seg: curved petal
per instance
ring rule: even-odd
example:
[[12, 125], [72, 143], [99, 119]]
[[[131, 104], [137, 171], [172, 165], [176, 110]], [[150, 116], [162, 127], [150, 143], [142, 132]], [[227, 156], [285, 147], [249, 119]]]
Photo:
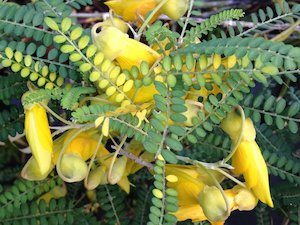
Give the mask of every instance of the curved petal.
[[251, 180], [253, 176], [257, 176], [258, 181], [255, 185], [251, 186], [253, 191], [258, 198], [260, 200], [264, 203], [268, 204], [271, 207], [273, 207], [273, 203], [271, 197], [269, 186], [269, 180], [267, 166], [262, 155], [259, 147], [255, 141], [251, 143], [252, 149], [253, 160], [249, 166], [249, 170], [247, 171], [245, 175], [245, 179], [247, 184], [252, 185]]
[[31, 149], [33, 157], [36, 159], [36, 163], [38, 167], [41, 174], [47, 173], [51, 167], [51, 160], [53, 149], [53, 143], [47, 117], [46, 111], [43, 107], [38, 104], [36, 104], [31, 107], [25, 110], [25, 130], [26, 138]]
[[233, 173], [236, 173], [234, 174], [239, 175], [243, 173], [247, 170], [249, 166], [249, 162], [250, 162], [252, 157], [249, 150], [249, 146], [248, 143], [250, 142], [241, 142], [237, 149], [232, 158], [232, 165], [234, 168]]
[[202, 209], [198, 203], [197, 204], [193, 204], [182, 206], [180, 206], [178, 210], [174, 215], [177, 217], [178, 221], [183, 221], [188, 219], [192, 219], [193, 222], [202, 221], [208, 220], [207, 219], [202, 210]]

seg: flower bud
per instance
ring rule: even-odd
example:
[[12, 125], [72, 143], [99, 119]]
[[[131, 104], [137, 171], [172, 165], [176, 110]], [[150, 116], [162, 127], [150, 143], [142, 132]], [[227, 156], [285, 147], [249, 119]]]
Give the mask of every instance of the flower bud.
[[67, 153], [69, 154], [64, 154], [61, 160], [60, 165], [60, 169], [62, 173], [66, 178], [71, 179], [67, 182], [77, 182], [82, 180], [86, 177], [88, 169], [88, 168], [85, 162], [77, 155], [72, 153]]
[[[221, 123], [221, 128], [229, 135], [231, 139], [235, 142], [237, 141], [241, 131], [242, 122], [242, 118], [238, 114], [233, 111], [227, 115], [227, 116]], [[246, 118], [245, 120], [243, 132], [242, 137], [242, 141], [254, 141], [256, 136], [256, 132], [252, 121], [250, 118]]]
[[109, 27], [114, 27], [118, 29], [124, 33], [126, 34], [127, 33], [129, 28], [126, 23], [122, 20], [116, 17], [112, 17], [114, 18], [109, 18], [105, 20], [104, 21], [99, 23], [99, 27], [101, 23], [102, 30], [103, 29], [105, 29]]
[[88, 177], [87, 180], [86, 188], [89, 190], [93, 190], [94, 189], [99, 185], [101, 184], [101, 182], [105, 180], [106, 174], [106, 170], [104, 166], [101, 166], [91, 171], [90, 172]]
[[26, 138], [31, 149], [33, 157], [34, 157], [35, 161], [30, 163], [30, 168], [34, 169], [32, 168], [33, 164], [37, 166], [35, 169], [38, 170], [40, 171], [36, 172], [43, 176], [45, 174], [50, 170], [51, 166], [51, 160], [53, 148], [53, 143], [47, 117], [46, 111], [43, 107], [38, 104], [35, 104], [25, 109], [25, 130]]
[[32, 156], [27, 162], [23, 168], [21, 172], [21, 176], [25, 179], [33, 181], [40, 180], [42, 180], [46, 178], [53, 168], [53, 166], [50, 167], [48, 171], [42, 173], [41, 170], [40, 170], [36, 159]]
[[227, 213], [226, 203], [223, 196], [221, 192], [217, 187], [213, 186], [205, 186], [203, 190], [199, 195], [198, 200], [202, 208], [205, 215], [208, 219], [208, 220], [213, 222], [222, 221], [226, 220], [228, 216]]
[[[187, 0], [168, 0], [160, 9], [160, 11], [161, 13], [166, 15], [170, 18], [174, 20], [178, 20], [179, 19], [185, 14], [188, 9], [189, 5], [189, 1]], [[162, 0], [158, 0], [159, 2]]]
[[123, 156], [117, 159], [116, 160], [112, 168], [112, 170], [110, 176], [108, 176], [108, 181], [110, 184], [114, 184], [118, 183], [121, 179], [124, 173], [126, 168], [127, 158], [126, 156]]
[[96, 23], [92, 29], [92, 34], [93, 42], [97, 47], [99, 51], [103, 52], [103, 53], [107, 59], [112, 60], [116, 59], [120, 54], [121, 54], [124, 49], [125, 44], [128, 37], [129, 36], [118, 29], [119, 28], [113, 27], [108, 27], [102, 30], [101, 32], [97, 33], [95, 28], [99, 27]]
[[66, 186], [64, 185], [62, 186], [55, 186], [53, 189], [46, 193], [41, 196], [38, 200], [39, 201], [43, 199], [46, 203], [47, 204], [49, 204], [51, 199], [58, 199], [63, 197], [66, 196], [67, 192]]
[[253, 193], [253, 192], [248, 189], [237, 185], [232, 190], [237, 193], [234, 198], [234, 202], [236, 206], [240, 211], [245, 210], [249, 211], [251, 210], [257, 205], [258, 201], [258, 200]]

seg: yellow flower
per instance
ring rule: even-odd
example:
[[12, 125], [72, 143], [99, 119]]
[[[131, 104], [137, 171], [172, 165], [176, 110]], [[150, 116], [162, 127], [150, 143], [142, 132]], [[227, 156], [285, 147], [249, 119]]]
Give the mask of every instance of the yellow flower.
[[[104, 3], [117, 14], [121, 16], [126, 21], [136, 21], [141, 24], [143, 18], [147, 15], [146, 14], [155, 8], [157, 4], [155, 0], [111, 0]], [[160, 14], [156, 14], [152, 20], [155, 20], [159, 15]]]
[[255, 140], [256, 132], [253, 124], [250, 118], [246, 119], [243, 131], [241, 131], [242, 120], [241, 117], [234, 112], [231, 112], [222, 122], [221, 127], [232, 139], [233, 143], [237, 142], [240, 132], [242, 132], [242, 137], [241, 142], [238, 146], [237, 149], [232, 158], [232, 165], [234, 168], [233, 172], [237, 175], [243, 174], [247, 187], [251, 189], [259, 200], [273, 208], [273, 204], [271, 196], [269, 187], [269, 183], [268, 172], [266, 164], [262, 155], [260, 149]]
[[[59, 165], [56, 165], [60, 170], [65, 177], [67, 178], [66, 182], [77, 182], [82, 180], [86, 177], [88, 170], [87, 165], [85, 161], [91, 158], [91, 157], [97, 149], [99, 134], [97, 134], [97, 130], [93, 129], [88, 131], [83, 132], [78, 135], [69, 143], [64, 152]], [[76, 129], [71, 129], [55, 141], [58, 146], [54, 153], [53, 160], [54, 164], [56, 164], [61, 151], [63, 147], [69, 140], [78, 130]], [[103, 145], [100, 145], [99, 150], [100, 151], [105, 148]], [[61, 178], [64, 179], [64, 177]]]
[[27, 179], [32, 180], [37, 180], [44, 179], [52, 168], [51, 160], [52, 156], [53, 147], [53, 143], [47, 117], [46, 111], [40, 104], [34, 104], [25, 109], [25, 132], [26, 138], [31, 149], [32, 154], [32, 158], [26, 164], [22, 171], [22, 176]]
[[[174, 214], [180, 222], [191, 218], [193, 222], [209, 220], [214, 225], [221, 225], [225, 223], [222, 221], [211, 221], [215, 219], [220, 217], [219, 216], [215, 217], [218, 208], [218, 210], [224, 211], [225, 201], [217, 188], [213, 186], [213, 182], [211, 179], [203, 169], [193, 166], [171, 165], [166, 165], [166, 174], [168, 175], [172, 174], [178, 177], [178, 181], [174, 183], [168, 183], [168, 186], [176, 189], [178, 193], [178, 200], [179, 210]], [[236, 185], [234, 188], [224, 191], [229, 205], [229, 212], [233, 211], [237, 209], [242, 210], [251, 210], [257, 205], [257, 200], [250, 190]], [[212, 170], [209, 170], [212, 175], [220, 182], [223, 177], [218, 173]], [[228, 216], [228, 215], [221, 217], [225, 220]]]
[[[189, 0], [168, 0], [160, 9], [159, 11], [163, 14], [167, 15], [170, 18], [174, 20], [178, 20], [179, 19], [185, 14], [188, 9], [189, 4]], [[157, 2], [161, 2], [163, 0], [156, 0]]]
[[51, 199], [58, 199], [63, 197], [66, 196], [67, 192], [67, 189], [65, 185], [64, 184], [61, 186], [56, 186], [48, 192], [44, 194], [40, 197], [39, 196], [38, 203], [40, 200], [44, 200], [48, 206], [49, 202], [50, 204]]
[[116, 60], [122, 69], [126, 69], [130, 70], [134, 65], [139, 67], [142, 61], [146, 62], [151, 66], [160, 56], [159, 54], [148, 46], [140, 42], [133, 39], [129, 38], [129, 36], [118, 29], [114, 27], [107, 27], [100, 32], [98, 34], [95, 29], [92, 29], [92, 35], [94, 44], [96, 45], [99, 51], [103, 52], [106, 58], [110, 60]]

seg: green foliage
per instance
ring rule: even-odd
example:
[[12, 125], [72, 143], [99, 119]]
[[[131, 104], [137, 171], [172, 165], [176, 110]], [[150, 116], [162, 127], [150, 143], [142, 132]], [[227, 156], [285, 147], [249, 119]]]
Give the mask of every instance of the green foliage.
[[244, 102], [245, 114], [253, 119], [254, 122], [259, 123], [264, 119], [265, 124], [270, 126], [274, 124], [280, 130], [286, 127], [293, 133], [297, 133], [300, 120], [299, 118], [300, 106], [299, 102], [292, 102], [286, 103], [288, 102], [284, 98], [276, 99], [276, 97], [270, 94], [263, 93], [255, 96], [251, 94], [248, 95]]
[[0, 101], [2, 101], [8, 104], [13, 98], [19, 99], [21, 96], [26, 90], [26, 84], [22, 78], [20, 77], [22, 76], [17, 76], [14, 74], [10, 74], [7, 76], [1, 76], [0, 79]]
[[20, 134], [23, 132], [23, 128], [24, 118], [23, 111], [22, 109], [12, 105], [6, 110], [1, 110], [0, 113], [0, 141], [3, 141], [7, 139], [9, 135], [13, 137], [18, 133]]
[[97, 198], [100, 203], [102, 208], [104, 212], [104, 224], [110, 225], [115, 224], [129, 224], [128, 216], [126, 215], [127, 201], [126, 202], [127, 196], [128, 195], [117, 186], [109, 186], [105, 185], [98, 188], [97, 193]]
[[[106, 57], [92, 42], [90, 30], [79, 24], [71, 13], [75, 9], [82, 9], [93, 2], [90, 0], [43, 0], [20, 6], [14, 3], [0, 3], [0, 104], [4, 106], [0, 113], [0, 142], [0, 151], [0, 182], [0, 224], [100, 224], [147, 224], [208, 224], [208, 222], [177, 222], [173, 214], [178, 208], [177, 191], [167, 186], [165, 170], [166, 163], [178, 163], [179, 156], [188, 157], [210, 163], [224, 159], [230, 153], [231, 141], [219, 128], [221, 122], [231, 110], [240, 105], [244, 109], [246, 117], [251, 117], [255, 123], [258, 143], [263, 153], [270, 174], [279, 178], [286, 185], [278, 187], [271, 186], [276, 211], [282, 211], [285, 219], [294, 225], [299, 223], [299, 200], [300, 166], [295, 146], [299, 142], [300, 102], [300, 92], [297, 88], [300, 63], [300, 49], [292, 38], [284, 42], [275, 42], [271, 40], [280, 24], [294, 26], [300, 18], [300, 4], [275, 4], [274, 9], [268, 6], [265, 11], [261, 9], [248, 20], [235, 22], [236, 28], [230, 25], [225, 29], [220, 25], [225, 21], [242, 18], [244, 14], [242, 9], [230, 9], [211, 16], [203, 22], [197, 24], [190, 16], [199, 16], [199, 12], [190, 8], [186, 18], [178, 22], [179, 28], [159, 21], [149, 25], [143, 35], [148, 43], [162, 55], [152, 66], [143, 61], [127, 70], [123, 70], [114, 62]], [[67, 184], [68, 195], [59, 200], [52, 200], [48, 205], [36, 199], [62, 182], [55, 177], [39, 182], [18, 180], [11, 184], [18, 176], [21, 167], [13, 165], [17, 159], [24, 159], [17, 150], [19, 143], [10, 143], [9, 137], [23, 132], [24, 113], [16, 99], [20, 99], [27, 88], [31, 91], [22, 97], [22, 106], [38, 103], [48, 103], [55, 106], [59, 115], [71, 123], [61, 129], [89, 126], [93, 128], [98, 118], [108, 119], [110, 135], [118, 141], [128, 138], [121, 150], [126, 152], [127, 143], [131, 140], [142, 142], [145, 150], [156, 157], [149, 165], [151, 174], [145, 169], [131, 177], [133, 193], [128, 195], [117, 186], [105, 184], [86, 194], [81, 183]], [[142, 86], [148, 87], [154, 83], [155, 93], [148, 103], [136, 103], [134, 98], [129, 97], [129, 92]], [[262, 203], [256, 209], [257, 224], [271, 224], [270, 212]], [[105, 137], [104, 145], [112, 152], [108, 140], [112, 137]], [[249, 28], [244, 27], [244, 22], [254, 24]], [[56, 130], [52, 115], [49, 119]], [[145, 118], [137, 117], [146, 111]], [[99, 130], [105, 126], [100, 122]], [[233, 186], [225, 183], [224, 188]], [[97, 194], [95, 199], [88, 195]], [[59, 130], [54, 135], [64, 132]], [[139, 154], [138, 159], [144, 162]], [[196, 1], [194, 7], [200, 4]], [[126, 100], [128, 104], [121, 105]]]
[[194, 42], [196, 37], [197, 38], [201, 38], [203, 34], [204, 35], [207, 35], [209, 31], [210, 32], [212, 31], [219, 25], [223, 22], [228, 20], [237, 19], [237, 20], [244, 16], [244, 14], [243, 10], [239, 9], [231, 9], [229, 10], [225, 10], [215, 15], [213, 15], [204, 21], [200, 24], [196, 26], [191, 28], [187, 33], [187, 37], [186, 37], [189, 42]]

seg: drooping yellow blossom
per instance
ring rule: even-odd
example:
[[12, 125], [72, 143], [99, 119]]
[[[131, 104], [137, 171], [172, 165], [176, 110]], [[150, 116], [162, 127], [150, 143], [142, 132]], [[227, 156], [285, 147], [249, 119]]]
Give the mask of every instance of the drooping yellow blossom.
[[[174, 20], [178, 20], [179, 19], [187, 12], [189, 4], [189, 0], [168, 0], [160, 9], [159, 11], [163, 14], [167, 15], [170, 18]], [[162, 1], [163, 0], [156, 0], [158, 3]]]
[[[121, 16], [126, 21], [137, 21], [137, 22], [141, 23], [143, 18], [145, 17], [147, 13], [154, 9], [157, 4], [155, 0], [111, 0], [104, 3], [117, 14]], [[159, 13], [157, 13], [153, 18], [154, 21], [159, 15]]]
[[[152, 11], [157, 5], [163, 1], [161, 0], [110, 0], [105, 3], [110, 9], [114, 10], [114, 12], [122, 17], [126, 21], [136, 21], [139, 26], [144, 19], [146, 15]], [[170, 18], [174, 20], [178, 20], [185, 14], [188, 9], [189, 1], [187, 0], [167, 0], [160, 8], [158, 12], [152, 17], [150, 22], [152, 22], [161, 14], [165, 14]]]
[[46, 111], [40, 104], [34, 104], [25, 109], [25, 132], [26, 138], [31, 149], [32, 154], [32, 158], [26, 164], [21, 173], [24, 178], [31, 180], [40, 180], [45, 178], [48, 174], [52, 167], [51, 163], [53, 148], [53, 143], [47, 117]]
[[43, 200], [45, 201], [47, 205], [50, 203], [51, 199], [58, 199], [63, 197], [66, 196], [67, 192], [67, 189], [65, 185], [64, 184], [61, 186], [56, 186], [48, 192], [44, 194], [40, 197], [39, 197], [38, 201]]
[[[68, 179], [67, 182], [77, 182], [83, 180], [86, 176], [88, 171], [88, 167], [85, 161], [89, 159], [93, 155], [96, 150], [98, 142], [99, 134], [97, 134], [97, 130], [90, 130], [81, 133], [74, 138], [68, 145], [65, 150], [59, 163], [60, 170], [64, 176]], [[57, 161], [63, 147], [69, 140], [78, 130], [76, 129], [72, 129], [68, 131], [62, 136], [57, 140], [60, 141], [60, 147], [54, 153], [53, 159], [54, 165], [58, 163]], [[105, 147], [100, 144], [99, 151]], [[61, 178], [64, 179], [64, 177]]]
[[242, 120], [240, 116], [234, 112], [232, 112], [221, 122], [221, 127], [230, 137], [234, 143], [236, 143], [241, 132], [242, 132], [242, 137], [241, 142], [238, 146], [237, 149], [232, 158], [232, 165], [234, 168], [233, 172], [237, 175], [243, 174], [247, 187], [251, 189], [260, 201], [261, 201], [273, 208], [273, 204], [269, 187], [269, 183], [268, 172], [266, 164], [262, 155], [260, 149], [255, 140], [256, 134], [254, 126], [250, 118], [247, 118], [245, 121], [243, 130], [241, 130]]
[[129, 38], [129, 36], [118, 29], [114, 27], [107, 27], [97, 34], [96, 29], [92, 29], [92, 35], [94, 44], [96, 45], [99, 51], [103, 52], [106, 58], [110, 60], [116, 60], [122, 69], [126, 69], [130, 70], [132, 66], [139, 66], [143, 60], [144, 61], [151, 65], [161, 56], [155, 51], [148, 46], [136, 40]]
[[[178, 177], [178, 181], [174, 183], [168, 183], [168, 186], [175, 188], [178, 193], [178, 200], [179, 210], [174, 214], [180, 222], [191, 218], [193, 222], [209, 220], [214, 225], [220, 225], [224, 224], [224, 221], [229, 215], [222, 216], [223, 221], [211, 221], [221, 217], [217, 214], [217, 209], [221, 212], [228, 209], [223, 209], [226, 205], [222, 195], [216, 191], [216, 187], [214, 185], [212, 180], [205, 171], [194, 166], [166, 165], [166, 174], [172, 174]], [[224, 191], [228, 202], [229, 212], [233, 211], [237, 209], [242, 210], [251, 210], [256, 206], [257, 200], [253, 194], [249, 189], [239, 186], [235, 186], [234, 188]], [[222, 176], [215, 171], [209, 170], [212, 175], [219, 181], [222, 181]]]

